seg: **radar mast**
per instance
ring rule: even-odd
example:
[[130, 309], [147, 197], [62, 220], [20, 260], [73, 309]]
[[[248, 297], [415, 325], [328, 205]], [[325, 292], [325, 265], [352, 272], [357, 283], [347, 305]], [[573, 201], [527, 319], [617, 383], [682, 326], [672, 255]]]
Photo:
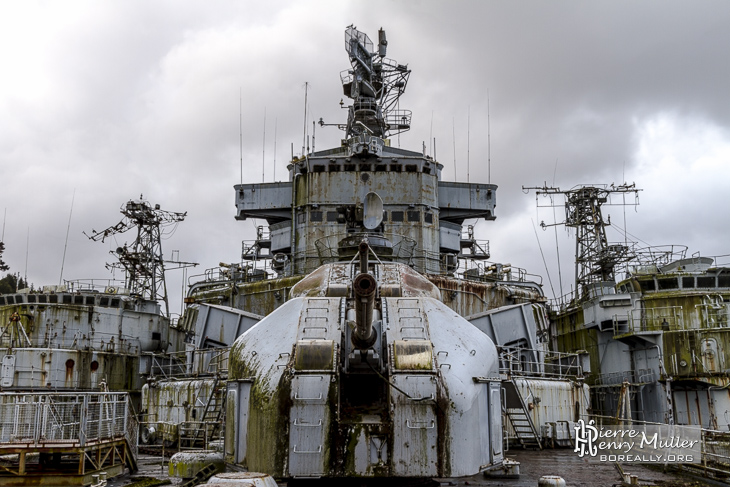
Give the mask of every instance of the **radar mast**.
[[[372, 136], [383, 138], [410, 130], [411, 111], [398, 109], [398, 100], [405, 91], [410, 73], [408, 67], [386, 57], [387, 45], [385, 31], [381, 28], [378, 33], [378, 46], [376, 51], [373, 43], [368, 36], [351, 25], [345, 30], [345, 48], [351, 63], [351, 68], [342, 72], [341, 77], [344, 95], [352, 99], [353, 103], [348, 109], [347, 126], [341, 127], [345, 130], [347, 139], [362, 136]], [[321, 119], [320, 125], [325, 125]]]
[[[125, 232], [136, 228], [137, 234], [133, 244], [126, 244], [109, 252], [117, 257], [118, 262], [107, 264], [107, 269], [120, 268], [125, 271], [125, 287], [129, 289], [130, 294], [154, 301], [164, 301], [166, 315], [169, 316], [168, 295], [164, 276], [165, 268], [161, 242], [162, 228], [182, 222], [187, 214], [162, 210], [158, 203], [154, 207], [140, 196], [140, 200], [131, 200], [121, 207], [120, 212], [125, 216], [119, 223], [99, 232], [92, 230], [92, 234], [87, 236], [90, 240], [103, 242], [107, 237]], [[169, 262], [179, 268], [197, 264], [179, 262]]]
[[561, 206], [556, 204], [552, 196], [560, 193], [565, 199], [565, 221], [549, 225], [541, 222], [542, 228], [558, 225], [576, 228], [575, 275], [575, 287], [578, 297], [588, 296], [588, 289], [595, 283], [615, 281], [615, 268], [617, 264], [630, 260], [633, 256], [629, 246], [621, 244], [609, 244], [606, 235], [606, 227], [611, 224], [610, 217], [605, 221], [602, 214], [602, 205], [611, 205], [610, 196], [614, 194], [634, 193], [636, 199], [634, 205], [638, 204], [638, 190], [634, 184], [616, 185], [580, 185], [568, 190], [561, 190], [557, 187], [523, 187], [523, 190], [535, 190], [536, 196], [550, 196], [550, 207]]

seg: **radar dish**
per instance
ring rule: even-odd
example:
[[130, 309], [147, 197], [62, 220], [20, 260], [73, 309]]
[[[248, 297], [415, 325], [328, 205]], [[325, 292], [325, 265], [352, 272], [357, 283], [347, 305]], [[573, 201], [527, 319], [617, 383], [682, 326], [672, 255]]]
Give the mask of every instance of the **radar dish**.
[[374, 192], [370, 192], [365, 196], [364, 209], [364, 213], [363, 224], [366, 229], [373, 230], [380, 226], [383, 220], [383, 202], [380, 196]]

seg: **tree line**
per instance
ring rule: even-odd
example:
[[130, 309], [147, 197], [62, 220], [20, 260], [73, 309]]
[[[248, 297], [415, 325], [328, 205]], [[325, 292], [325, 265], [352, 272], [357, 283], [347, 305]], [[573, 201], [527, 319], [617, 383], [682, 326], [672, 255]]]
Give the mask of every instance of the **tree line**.
[[[18, 275], [8, 273], [2, 278], [0, 278], [0, 294], [4, 294], [15, 293], [17, 289], [22, 289], [28, 287], [27, 282]], [[9, 271], [9, 266], [3, 261], [2, 257], [5, 247], [4, 243], [0, 241], [0, 271]]]

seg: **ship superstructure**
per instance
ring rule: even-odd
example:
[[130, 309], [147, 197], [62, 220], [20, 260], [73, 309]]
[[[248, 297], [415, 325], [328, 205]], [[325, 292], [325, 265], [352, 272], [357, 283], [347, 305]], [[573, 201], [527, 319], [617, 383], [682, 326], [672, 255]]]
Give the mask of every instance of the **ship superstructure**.
[[[468, 219], [495, 220], [496, 184], [447, 182], [441, 180], [442, 165], [425, 153], [393, 147], [387, 137], [410, 128], [411, 112], [397, 108], [410, 74], [408, 67], [386, 58], [386, 33], [379, 31], [377, 49], [367, 36], [351, 26], [345, 32], [345, 46], [352, 67], [341, 74], [344, 95], [352, 99], [346, 124], [334, 124], [346, 133], [339, 147], [304, 154], [291, 160], [287, 182], [235, 184], [236, 220], [263, 219], [255, 242], [244, 244], [241, 264], [231, 264], [206, 274], [204, 279], [191, 285], [183, 324], [198, 345], [212, 348], [230, 345], [225, 430], [225, 461], [283, 478], [330, 477], [424, 477], [469, 475], [503, 465], [503, 425], [522, 446], [540, 448], [546, 437], [570, 441], [569, 423], [585, 413], [589, 399], [581, 381], [565, 381], [566, 375], [581, 376], [577, 356], [547, 356], [547, 323], [541, 286], [516, 267], [488, 262], [488, 243], [476, 240]], [[562, 437], [544, 429], [561, 422]], [[158, 382], [156, 395], [171, 390]], [[505, 393], [507, 411], [501, 410]]]
[[533, 188], [539, 197], [565, 196], [566, 224], [577, 228], [575, 293], [554, 302], [551, 314], [551, 346], [558, 351], [584, 354], [586, 358], [586, 380], [591, 385], [594, 413], [599, 416], [625, 418], [643, 421], [701, 426], [705, 429], [727, 431], [730, 427], [727, 363], [730, 359], [728, 316], [730, 309], [730, 269], [715, 258], [686, 255], [686, 247], [678, 246], [639, 248], [634, 243], [609, 244], [604, 231], [611, 222], [603, 217], [602, 206], [610, 203], [610, 196], [639, 192], [633, 185], [609, 186], [579, 186], [567, 191], [549, 187]]
[[124, 218], [120, 223], [90, 237], [95, 240], [134, 229], [137, 235], [131, 245], [124, 245], [113, 251], [124, 271], [127, 279], [123, 283], [110, 280], [67, 281], [62, 285], [45, 287], [38, 291], [28, 289], [0, 296], [0, 355], [3, 361], [0, 376], [0, 450], [7, 461], [0, 476], [0, 484], [16, 485], [20, 480], [28, 485], [41, 484], [50, 472], [64, 477], [63, 482], [82, 485], [91, 483], [93, 474], [117, 475], [127, 468], [136, 469], [138, 425], [134, 406], [139, 406], [141, 389], [152, 371], [153, 355], [184, 348], [185, 333], [172, 326], [168, 315], [159, 227], [184, 220], [184, 214], [167, 212], [141, 199], [128, 201], [121, 209]]
[[0, 337], [0, 353], [3, 357], [0, 385], [6, 391], [61, 391], [98, 390], [103, 382], [108, 390], [128, 392], [138, 396], [150, 363], [140, 358], [146, 353], [183, 349], [184, 334], [171, 327], [168, 312], [162, 310], [159, 300], [167, 307], [159, 229], [165, 222], [182, 221], [184, 214], [165, 212], [141, 199], [128, 201], [120, 210], [125, 217], [120, 223], [101, 232], [93, 232], [91, 240], [101, 240], [110, 235], [133, 229], [138, 233], [131, 245], [123, 245], [112, 252], [120, 260], [111, 267], [120, 266], [125, 270], [126, 279], [123, 283], [107, 279], [66, 281], [62, 286], [44, 286], [40, 291], [22, 290], [14, 294], [0, 295], [0, 322], [3, 328]]

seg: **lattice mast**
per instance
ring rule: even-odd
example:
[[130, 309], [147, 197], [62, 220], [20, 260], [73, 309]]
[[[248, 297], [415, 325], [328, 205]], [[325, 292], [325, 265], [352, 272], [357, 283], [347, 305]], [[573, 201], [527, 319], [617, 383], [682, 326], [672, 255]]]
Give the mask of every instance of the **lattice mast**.
[[151, 300], [164, 302], [166, 315], [169, 315], [168, 296], [164, 274], [165, 270], [161, 241], [161, 228], [182, 222], [187, 214], [161, 210], [159, 205], [152, 206], [140, 196], [140, 200], [131, 200], [121, 207], [120, 211], [125, 218], [117, 224], [99, 232], [92, 230], [92, 235], [88, 236], [91, 240], [103, 242], [106, 237], [126, 232], [136, 228], [136, 237], [132, 244], [125, 244], [109, 253], [117, 257], [118, 263], [107, 264], [107, 268], [119, 268], [125, 271], [125, 287], [129, 289], [130, 293]]
[[353, 100], [353, 105], [348, 107], [348, 117], [347, 124], [344, 128], [348, 137], [360, 135], [371, 135], [384, 138], [410, 129], [411, 111], [397, 109], [399, 98], [404, 92], [411, 72], [406, 66], [399, 64], [393, 60], [386, 58], [387, 42], [384, 29], [380, 29], [378, 35], [378, 51], [374, 50], [373, 43], [367, 35], [359, 31], [352, 25], [345, 30], [345, 47], [351, 61], [351, 69], [341, 72], [344, 95]]
[[581, 185], [568, 190], [562, 190], [556, 187], [522, 187], [526, 190], [535, 190], [536, 196], [550, 196], [550, 207], [559, 206], [551, 196], [561, 194], [565, 197], [565, 221], [553, 224], [540, 223], [543, 228], [558, 225], [576, 228], [575, 273], [575, 290], [582, 296], [587, 295], [587, 289], [593, 284], [604, 281], [615, 282], [615, 268], [618, 263], [629, 261], [633, 257], [630, 248], [622, 244], [609, 244], [606, 235], [606, 227], [610, 225], [610, 216], [605, 221], [602, 214], [602, 205], [628, 205], [622, 198], [622, 203], [612, 203], [609, 197], [613, 194], [624, 194], [631, 193], [635, 194], [634, 205], [638, 204], [638, 194], [640, 190], [635, 188], [635, 184], [616, 185]]

